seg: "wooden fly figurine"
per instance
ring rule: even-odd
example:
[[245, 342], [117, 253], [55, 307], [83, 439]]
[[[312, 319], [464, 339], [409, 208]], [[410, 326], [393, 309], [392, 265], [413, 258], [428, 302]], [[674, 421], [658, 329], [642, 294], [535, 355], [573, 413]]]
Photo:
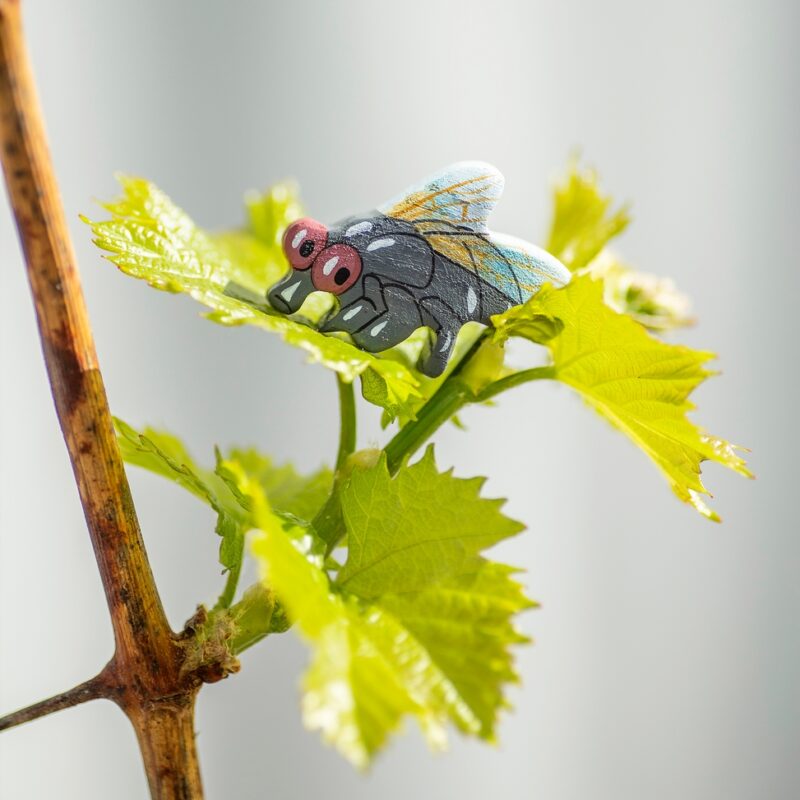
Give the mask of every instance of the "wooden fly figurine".
[[420, 369], [432, 378], [443, 373], [461, 327], [470, 320], [489, 325], [490, 317], [530, 298], [545, 281], [561, 287], [570, 280], [570, 273], [555, 257], [523, 240], [490, 232], [485, 223], [503, 191], [504, 177], [493, 166], [478, 162], [461, 162], [441, 171], [407, 192], [366, 214], [348, 217], [329, 227], [307, 217], [290, 224], [283, 237], [283, 248], [292, 270], [268, 290], [268, 299], [273, 308], [287, 314], [298, 311], [309, 294], [317, 290], [334, 294], [339, 306], [320, 326], [322, 332], [345, 331], [359, 348], [377, 353], [400, 343], [418, 328], [428, 326], [434, 333], [434, 342]]

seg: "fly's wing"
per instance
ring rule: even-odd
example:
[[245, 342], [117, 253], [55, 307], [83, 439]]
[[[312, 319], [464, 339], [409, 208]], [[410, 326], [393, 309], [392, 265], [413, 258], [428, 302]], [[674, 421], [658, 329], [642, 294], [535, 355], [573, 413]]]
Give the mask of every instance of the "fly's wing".
[[570, 281], [570, 273], [559, 260], [545, 251], [521, 239], [499, 234], [481, 234], [452, 227], [447, 229], [426, 223], [417, 223], [416, 227], [435, 251], [465, 269], [469, 270], [504, 294], [514, 304], [525, 303], [546, 281], [560, 287]]
[[480, 162], [459, 162], [431, 176], [421, 184], [379, 207], [379, 211], [386, 216], [414, 223], [423, 221], [444, 223], [461, 227], [477, 233], [487, 232], [486, 221], [502, 193], [504, 182], [502, 174], [491, 165]]

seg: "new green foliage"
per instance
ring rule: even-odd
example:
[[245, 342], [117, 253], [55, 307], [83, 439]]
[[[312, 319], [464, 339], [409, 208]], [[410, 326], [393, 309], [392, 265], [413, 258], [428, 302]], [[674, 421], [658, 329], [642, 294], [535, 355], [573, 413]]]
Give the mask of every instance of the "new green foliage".
[[461, 480], [452, 477], [452, 472], [438, 473], [429, 449], [420, 462], [400, 471], [392, 480], [384, 463], [373, 469], [354, 472], [341, 495], [342, 510], [348, 534], [348, 558], [338, 578], [339, 585], [364, 598], [369, 598], [379, 593], [412, 591], [428, 585], [440, 577], [467, 569], [482, 550], [522, 530], [523, 526], [500, 514], [501, 501], [490, 501], [478, 497], [484, 479]]
[[[211, 470], [198, 465], [178, 438], [168, 433], [147, 428], [140, 433], [119, 419], [114, 420], [123, 457], [127, 463], [135, 465], [173, 481], [212, 507], [218, 516], [216, 531], [221, 537], [219, 562], [234, 575], [233, 591], [242, 561], [244, 534], [253, 527], [249, 503], [238, 485], [237, 476], [244, 475], [262, 487], [280, 512], [300, 518], [310, 516], [325, 500], [331, 488], [333, 477], [331, 472], [324, 468], [307, 477], [299, 476], [291, 465], [274, 466], [271, 460], [252, 449], [244, 450], [233, 449], [224, 455], [217, 450], [215, 468]], [[229, 605], [233, 596], [223, 595], [222, 605]]]
[[228, 570], [237, 569], [241, 561], [243, 537], [247, 521], [247, 514], [219, 474], [219, 469], [210, 470], [199, 467], [178, 438], [168, 433], [146, 428], [141, 434], [121, 420], [114, 419], [122, 455], [126, 462], [136, 465], [175, 482], [212, 507], [218, 516], [216, 531], [221, 538], [219, 557], [220, 563]]
[[448, 721], [466, 733], [493, 740], [498, 712], [507, 705], [503, 687], [517, 680], [510, 646], [527, 641], [514, 625], [513, 616], [533, 605], [525, 596], [513, 568], [486, 560], [481, 551], [521, 531], [523, 526], [502, 514], [502, 501], [481, 498], [482, 479], [459, 479], [436, 468], [432, 447], [418, 463], [404, 467], [391, 478], [384, 455], [372, 466], [357, 466], [337, 488], [348, 539], [348, 556], [342, 568], [323, 558], [325, 547], [311, 525], [293, 512], [318, 510], [330, 488], [325, 472], [303, 479], [287, 467], [273, 468], [267, 458], [255, 452], [232, 451], [212, 472], [197, 465], [177, 438], [148, 430], [142, 435], [118, 421], [118, 432], [126, 460], [171, 480], [234, 519], [239, 536], [254, 530], [252, 550], [261, 567], [264, 588], [251, 587], [229, 612], [215, 610], [203, 631], [213, 638], [223, 629], [233, 656], [265, 637], [294, 623], [312, 647], [312, 662], [304, 679], [303, 710], [306, 723], [320, 732], [357, 766], [365, 767], [406, 715], [415, 716], [432, 747], [444, 745]]
[[[312, 297], [301, 312], [304, 321], [286, 317], [271, 309], [265, 302], [266, 289], [284, 273], [288, 266], [274, 243], [287, 221], [285, 214], [261, 212], [256, 217], [256, 235], [243, 230], [214, 236], [202, 230], [157, 187], [141, 178], [120, 177], [124, 196], [104, 206], [112, 218], [105, 221], [86, 221], [91, 225], [95, 242], [122, 271], [164, 291], [186, 293], [213, 310], [207, 316], [215, 322], [226, 325], [250, 324], [282, 336], [285, 341], [306, 351], [311, 359], [337, 372], [348, 382], [369, 370], [371, 380], [382, 388], [369, 396], [391, 407], [400, 407], [417, 393], [418, 377], [403, 362], [390, 356], [368, 354], [342, 339], [320, 333], [310, 324], [321, 308], [320, 297]], [[260, 202], [267, 207], [276, 203], [274, 190]], [[286, 213], [297, 213], [295, 203], [282, 206]], [[275, 225], [274, 235], [269, 235], [269, 225]], [[250, 204], [252, 218], [255, 199]]]
[[[491, 327], [465, 326], [446, 373], [432, 380], [412, 369], [428, 335], [422, 329], [400, 346], [380, 355], [365, 354], [343, 338], [323, 335], [313, 327], [331, 300], [313, 294], [295, 318], [276, 314], [263, 300], [266, 288], [287, 269], [279, 244], [284, 226], [302, 213], [294, 188], [285, 183], [246, 198], [248, 229], [215, 234], [202, 231], [156, 187], [142, 179], [122, 178], [123, 198], [106, 206], [112, 218], [91, 223], [96, 242], [123, 271], [163, 290], [186, 293], [210, 307], [210, 319], [223, 324], [252, 324], [278, 334], [339, 375], [342, 430], [336, 473], [324, 468], [306, 477], [251, 448], [217, 451], [213, 468], [198, 465], [177, 437], [149, 429], [139, 432], [117, 420], [118, 438], [125, 460], [169, 479], [211, 506], [217, 514], [221, 562], [229, 575], [221, 597], [197, 636], [202, 646], [228, 648], [231, 659], [269, 634], [295, 627], [311, 646], [311, 662], [303, 680], [303, 719], [358, 767], [365, 767], [407, 716], [415, 718], [432, 747], [444, 746], [447, 726], [492, 741], [507, 686], [516, 681], [512, 647], [527, 640], [515, 626], [515, 615], [531, 606], [511, 567], [487, 560], [484, 550], [519, 533], [524, 526], [501, 513], [502, 501], [481, 498], [483, 478], [461, 479], [437, 468], [431, 446], [415, 464], [409, 460], [443, 425], [470, 404], [485, 402], [523, 383], [542, 379], [562, 381], [642, 450], [664, 474], [675, 494], [710, 519], [719, 519], [702, 501], [701, 462], [715, 461], [745, 476], [750, 474], [733, 446], [706, 433], [689, 419], [691, 393], [711, 374], [705, 366], [713, 355], [662, 341], [650, 333], [688, 324], [688, 301], [666, 280], [630, 269], [607, 245], [629, 224], [629, 215], [600, 190], [595, 172], [574, 165], [555, 189], [555, 208], [547, 247], [573, 271], [572, 283], [560, 290], [547, 285], [527, 302], [493, 318]], [[382, 408], [384, 427], [396, 421], [399, 430], [382, 449], [355, 451], [355, 410], [348, 384], [360, 375], [365, 399]], [[505, 348], [514, 337], [545, 347], [546, 364], [512, 366]], [[261, 582], [239, 593], [238, 580], [249, 531]], [[530, 444], [521, 433], [520, 448]]]
[[495, 336], [500, 341], [511, 335], [531, 336], [524, 326], [527, 319], [557, 319], [561, 324], [560, 331], [551, 337], [534, 336], [532, 340], [546, 345], [552, 357], [552, 376], [574, 388], [593, 408], [632, 439], [659, 467], [680, 499], [691, 504], [701, 513], [711, 519], [720, 519], [701, 500], [700, 495], [709, 493], [700, 480], [700, 463], [710, 459], [749, 477], [742, 459], [728, 442], [709, 435], [689, 420], [686, 414], [694, 408], [688, 399], [693, 390], [711, 374], [704, 366], [714, 354], [663, 342], [653, 337], [640, 325], [626, 316], [615, 312], [604, 303], [602, 284], [587, 275], [577, 277], [561, 291], [547, 286], [528, 302], [494, 318]]
[[554, 192], [554, 212], [545, 248], [558, 258], [573, 272], [587, 266], [603, 249], [610, 240], [625, 230], [631, 220], [626, 207], [612, 211], [613, 199], [601, 193], [594, 170], [583, 168], [574, 160], [564, 178], [557, 183]]
[[[312, 664], [304, 680], [304, 716], [309, 727], [316, 728], [356, 765], [365, 766], [406, 714], [415, 716], [432, 747], [444, 744], [447, 723], [486, 739], [493, 738], [498, 710], [504, 706], [503, 685], [517, 680], [509, 647], [526, 640], [513, 625], [512, 616], [531, 605], [513, 578], [514, 569], [485, 560], [480, 551], [522, 530], [522, 526], [501, 514], [501, 501], [480, 498], [482, 479], [462, 480], [437, 470], [431, 450], [416, 464], [402, 468], [395, 478], [390, 477], [384, 458], [368, 469], [354, 471], [340, 492], [348, 539], [348, 559], [334, 581], [307, 559], [280, 529], [265, 518], [252, 549], [263, 566], [263, 575], [313, 648]], [[254, 509], [266, 515], [267, 505], [255, 486]], [[437, 515], [434, 505], [435, 498], [443, 510]]]
[[645, 326], [654, 330], [665, 330], [690, 324], [688, 297], [678, 291], [671, 280], [635, 270], [624, 263], [607, 248], [608, 243], [627, 228], [631, 221], [626, 207], [613, 210], [613, 200], [601, 191], [596, 172], [573, 161], [566, 175], [556, 184], [554, 192], [554, 211], [546, 248], [561, 259], [572, 271], [580, 274], [589, 273], [603, 281], [605, 302], [619, 312], [628, 314]]

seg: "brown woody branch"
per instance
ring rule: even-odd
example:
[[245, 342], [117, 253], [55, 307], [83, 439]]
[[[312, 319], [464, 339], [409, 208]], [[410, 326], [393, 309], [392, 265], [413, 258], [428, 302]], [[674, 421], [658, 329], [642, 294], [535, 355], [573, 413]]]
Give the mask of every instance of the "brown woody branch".
[[0, 718], [0, 731], [8, 729], [64, 709], [92, 700], [108, 696], [107, 689], [96, 677], [71, 689]]
[[153, 798], [202, 798], [202, 790], [194, 740], [193, 709], [201, 678], [183, 668], [186, 641], [171, 631], [155, 586], [115, 436], [80, 284], [76, 262], [46, 143], [43, 124], [21, 28], [19, 0], [0, 0], [0, 157], [25, 256], [43, 350], [56, 409], [69, 454], [108, 605], [115, 637], [115, 654], [100, 676], [75, 689], [0, 720], [1, 729], [89, 699], [106, 697], [120, 704], [136, 730]]

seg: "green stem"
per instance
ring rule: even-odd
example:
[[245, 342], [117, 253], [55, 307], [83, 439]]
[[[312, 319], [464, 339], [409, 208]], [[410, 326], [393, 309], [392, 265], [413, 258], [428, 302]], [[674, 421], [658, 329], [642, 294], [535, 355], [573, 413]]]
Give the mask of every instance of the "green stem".
[[354, 391], [352, 382], [345, 382], [337, 373], [337, 381], [340, 409], [340, 439], [336, 462], [336, 470], [341, 469], [349, 455], [355, 451], [357, 430], [356, 421], [356, 411]]
[[390, 440], [385, 449], [389, 471], [392, 475], [398, 470], [404, 459], [418, 450], [436, 430], [456, 413], [464, 404], [475, 400], [475, 395], [471, 388], [459, 377], [488, 337], [488, 329], [478, 337], [461, 360], [432, 396], [419, 411], [415, 420], [407, 424]]
[[343, 534], [341, 527], [341, 515], [337, 487], [342, 475], [342, 471], [349, 456], [355, 451], [357, 435], [356, 410], [354, 389], [352, 383], [346, 382], [337, 374], [340, 411], [340, 439], [336, 462], [336, 471], [333, 488], [326, 502], [318, 512], [312, 521], [312, 525], [320, 537], [328, 543], [328, 553], [332, 551], [336, 544]]
[[513, 373], [488, 385], [477, 395], [476, 402], [484, 402], [509, 389], [534, 380], [547, 379], [553, 379], [556, 377], [555, 368], [551, 366], [547, 366], [528, 369]]
[[474, 395], [467, 385], [451, 375], [423, 407], [414, 421], [407, 424], [390, 440], [385, 449], [389, 471], [392, 475], [398, 470], [404, 459], [418, 450], [436, 430], [456, 413], [466, 403], [474, 399]]
[[277, 607], [273, 593], [259, 582], [246, 589], [241, 599], [226, 612], [234, 623], [234, 634], [227, 643], [235, 657], [272, 633], [280, 633], [288, 629], [289, 624], [284, 611]]
[[233, 601], [236, 591], [241, 571], [243, 559], [244, 539], [244, 535], [241, 535], [236, 559], [233, 567], [228, 570], [225, 586], [214, 607], [214, 610], [225, 609], [229, 608]]
[[534, 380], [555, 378], [555, 370], [552, 366], [533, 368], [517, 372], [491, 383], [476, 394], [460, 377], [485, 340], [485, 335], [481, 335], [476, 341], [458, 365], [419, 412], [417, 418], [400, 430], [385, 448], [389, 470], [393, 474], [398, 470], [404, 459], [418, 450], [433, 434], [437, 429], [468, 403], [484, 402], [509, 389]]

